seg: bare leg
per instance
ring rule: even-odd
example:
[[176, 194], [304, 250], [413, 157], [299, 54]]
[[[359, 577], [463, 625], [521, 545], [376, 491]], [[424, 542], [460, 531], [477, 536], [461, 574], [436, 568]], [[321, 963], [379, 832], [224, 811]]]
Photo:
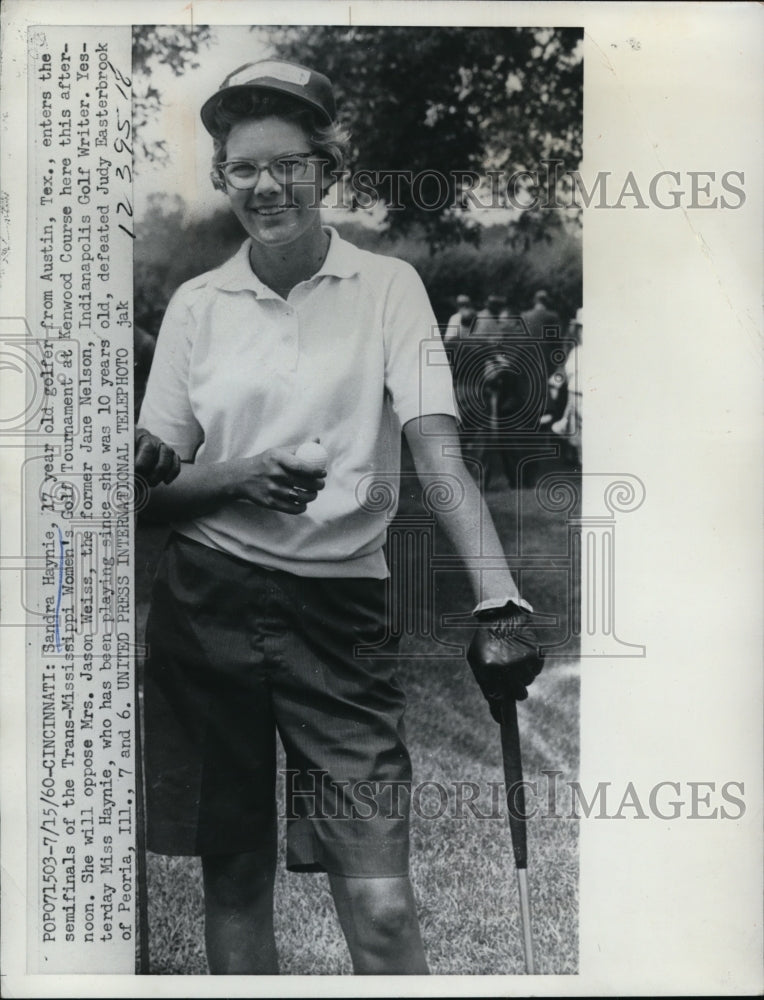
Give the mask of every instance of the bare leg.
[[233, 855], [209, 855], [202, 858], [205, 896], [205, 937], [208, 963], [211, 974], [279, 974], [273, 926], [273, 895], [275, 875], [275, 858], [253, 853]]
[[330, 885], [340, 923], [350, 951], [355, 974], [428, 974], [412, 887], [408, 877], [372, 878], [352, 878], [330, 875]]

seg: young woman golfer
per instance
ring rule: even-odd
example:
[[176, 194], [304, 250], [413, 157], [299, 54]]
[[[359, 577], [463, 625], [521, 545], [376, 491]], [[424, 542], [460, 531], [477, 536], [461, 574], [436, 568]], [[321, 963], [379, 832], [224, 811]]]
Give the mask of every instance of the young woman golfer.
[[[370, 474], [391, 482], [399, 472], [401, 428], [421, 476], [457, 480], [464, 499], [439, 519], [459, 555], [482, 554], [502, 566], [501, 545], [476, 486], [456, 453], [458, 440], [449, 370], [425, 290], [415, 271], [405, 262], [359, 250], [322, 225], [318, 204], [343, 162], [344, 133], [337, 123], [331, 81], [311, 68], [268, 60], [238, 69], [204, 105], [200, 115], [214, 142], [213, 178], [248, 236], [234, 258], [180, 287], [165, 313], [139, 423], [180, 455], [183, 465], [175, 481], [152, 489], [149, 515], [171, 521], [174, 529], [156, 575], [149, 626], [145, 706], [149, 849], [171, 855], [201, 855], [204, 879], [207, 955], [211, 973], [277, 973], [272, 914], [276, 857], [275, 734], [278, 729], [291, 775], [286, 865], [293, 871], [326, 871], [356, 973], [427, 973], [408, 870], [410, 764], [404, 740], [404, 699], [389, 660], [356, 657], [355, 646], [379, 642], [386, 632], [386, 513], [363, 501]], [[476, 630], [470, 659], [494, 710], [503, 697], [521, 697], [542, 664], [531, 620], [508, 569], [470, 570], [478, 611], [494, 624]], [[359, 809], [351, 794], [359, 781], [376, 793], [378, 809]], [[317, 439], [326, 450], [326, 461], [305, 460], [294, 454], [303, 442]], [[398, 788], [398, 808], [389, 808], [392, 786]]]

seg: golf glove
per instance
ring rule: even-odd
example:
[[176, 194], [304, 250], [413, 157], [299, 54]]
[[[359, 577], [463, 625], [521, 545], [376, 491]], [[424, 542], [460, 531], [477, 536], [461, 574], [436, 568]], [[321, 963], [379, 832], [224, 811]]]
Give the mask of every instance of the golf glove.
[[479, 686], [488, 702], [492, 717], [498, 722], [502, 723], [502, 707], [506, 699], [523, 700], [528, 696], [527, 687], [542, 670], [544, 659], [534, 625], [535, 614], [510, 603], [503, 608], [478, 611], [474, 615], [482, 623], [475, 631], [467, 653], [467, 659]]

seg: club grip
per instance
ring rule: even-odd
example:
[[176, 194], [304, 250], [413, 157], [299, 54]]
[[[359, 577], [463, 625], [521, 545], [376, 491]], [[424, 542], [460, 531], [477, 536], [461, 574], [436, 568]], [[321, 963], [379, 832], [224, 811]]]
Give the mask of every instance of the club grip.
[[527, 840], [524, 784], [516, 702], [506, 698], [502, 714], [503, 721], [500, 727], [503, 763], [509, 824], [516, 869], [527, 869]]

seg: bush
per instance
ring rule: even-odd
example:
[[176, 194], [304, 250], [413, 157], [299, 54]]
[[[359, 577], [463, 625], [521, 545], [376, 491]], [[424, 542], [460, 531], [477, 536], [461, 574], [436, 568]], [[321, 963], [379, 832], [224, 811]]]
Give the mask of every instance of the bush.
[[182, 200], [152, 197], [147, 211], [139, 227], [134, 249], [134, 298], [135, 322], [156, 337], [165, 310], [170, 298], [179, 285], [193, 277], [221, 264], [237, 250], [243, 239], [241, 228], [233, 215], [225, 207], [208, 218], [187, 220]]
[[[336, 226], [343, 237], [362, 248], [402, 258], [416, 267], [430, 296], [438, 322], [444, 325], [455, 310], [456, 294], [467, 293], [480, 305], [490, 293], [503, 295], [515, 313], [531, 307], [534, 291], [543, 287], [549, 292], [552, 306], [560, 313], [564, 329], [582, 301], [581, 233], [558, 228], [550, 239], [533, 244], [526, 250], [519, 250], [512, 242], [507, 226], [494, 226], [483, 229], [479, 246], [464, 243], [433, 253], [420, 235], [390, 238], [384, 233], [350, 221]], [[211, 217], [187, 220], [182, 200], [154, 197], [140, 226], [134, 249], [135, 321], [155, 336], [170, 297], [181, 283], [224, 262], [237, 250], [244, 236], [233, 214], [223, 207]]]
[[560, 314], [564, 328], [582, 302], [582, 273], [580, 232], [558, 229], [550, 239], [532, 244], [528, 250], [520, 250], [513, 245], [510, 230], [505, 226], [485, 227], [478, 247], [465, 243], [432, 253], [423, 239], [412, 237], [390, 239], [383, 233], [346, 222], [337, 227], [344, 237], [363, 248], [406, 259], [417, 269], [428, 291], [438, 322], [444, 324], [456, 309], [456, 294], [469, 294], [477, 305], [482, 305], [489, 294], [503, 295], [513, 312], [518, 313], [531, 307], [534, 292], [540, 288], [548, 290], [552, 305]]

